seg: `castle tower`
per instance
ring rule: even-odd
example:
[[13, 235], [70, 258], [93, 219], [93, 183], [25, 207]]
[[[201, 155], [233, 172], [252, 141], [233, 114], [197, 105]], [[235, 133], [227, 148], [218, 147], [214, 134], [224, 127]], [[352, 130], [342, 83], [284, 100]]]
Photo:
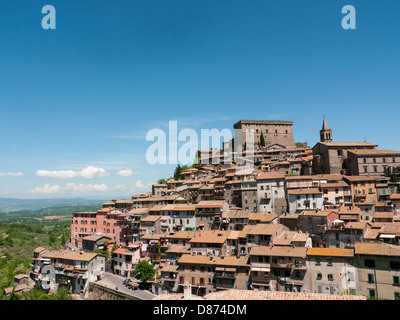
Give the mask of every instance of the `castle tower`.
[[320, 141], [323, 142], [332, 142], [332, 130], [328, 128], [328, 126], [324, 115], [322, 130], [320, 130]]

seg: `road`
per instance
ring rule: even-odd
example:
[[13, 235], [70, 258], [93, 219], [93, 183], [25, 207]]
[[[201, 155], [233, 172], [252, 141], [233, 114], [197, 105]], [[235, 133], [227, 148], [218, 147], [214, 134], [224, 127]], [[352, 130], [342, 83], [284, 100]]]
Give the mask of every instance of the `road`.
[[[106, 287], [120, 292], [126, 294], [130, 295], [141, 300], [152, 300], [156, 295], [146, 290], [130, 290], [125, 286], [123, 284], [123, 280], [126, 278], [110, 273], [106, 272], [105, 275], [104, 279], [101, 280], [96, 282], [98, 284]], [[115, 288], [118, 287], [118, 290]]]

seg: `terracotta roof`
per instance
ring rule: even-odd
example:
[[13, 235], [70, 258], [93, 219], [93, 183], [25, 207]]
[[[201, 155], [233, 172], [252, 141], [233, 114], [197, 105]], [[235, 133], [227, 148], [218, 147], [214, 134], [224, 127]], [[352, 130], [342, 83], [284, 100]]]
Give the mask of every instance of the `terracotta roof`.
[[337, 211], [329, 209], [324, 209], [326, 210], [312, 211], [302, 211], [300, 214], [300, 215], [305, 216], [312, 216], [325, 217], [331, 214], [332, 213], [337, 213]]
[[296, 195], [305, 194], [322, 194], [322, 192], [318, 190], [320, 189], [318, 188], [295, 188], [297, 189], [292, 189], [287, 191], [289, 195], [290, 194]]
[[175, 233], [175, 234], [168, 237], [170, 239], [183, 239], [188, 240], [194, 237], [194, 235], [200, 232], [201, 231], [179, 231]]
[[115, 254], [123, 254], [128, 250], [125, 248], [119, 248], [115, 250], [114, 253]]
[[379, 231], [380, 234], [393, 234], [400, 235], [400, 226], [397, 222], [396, 224], [392, 223], [394, 224], [387, 224], [382, 226]]
[[148, 208], [135, 208], [131, 210], [128, 213], [131, 215], [139, 215], [148, 214], [149, 210]]
[[400, 154], [400, 152], [398, 151], [388, 150], [368, 149], [358, 149], [354, 150], [348, 150], [348, 153], [350, 153], [361, 156], [378, 156], [376, 157], [383, 156], [399, 156]]
[[38, 247], [32, 251], [35, 253], [39, 253], [47, 249], [44, 247], [40, 247], [42, 246]]
[[238, 239], [241, 232], [241, 231], [236, 230], [232, 230], [229, 235], [227, 239], [230, 240], [234, 240]]
[[344, 206], [340, 207], [338, 214], [339, 212], [340, 216], [342, 214], [358, 214], [356, 215], [360, 214], [361, 211], [359, 207], [355, 206], [351, 208], [349, 207]]
[[277, 230], [283, 226], [284, 225], [278, 224], [260, 224], [262, 223], [254, 225], [247, 231], [247, 235], [270, 235], [274, 234]]
[[306, 242], [309, 237], [309, 234], [307, 233], [301, 233], [294, 231], [284, 231], [280, 236], [279, 238], [274, 241], [274, 245], [291, 245], [292, 242]]
[[375, 181], [377, 178], [378, 177], [368, 176], [360, 176], [356, 175], [358, 176], [345, 176], [342, 178], [351, 182], [371, 181]]
[[364, 221], [362, 222], [350, 222], [346, 223], [345, 228], [346, 229], [363, 230], [368, 226], [371, 224], [365, 221]]
[[190, 251], [186, 246], [180, 245], [172, 245], [165, 251], [168, 253], [185, 253]]
[[338, 174], [318, 174], [314, 175], [310, 175], [290, 176], [285, 176], [286, 180], [306, 180], [319, 181], [323, 180], [332, 181], [338, 181], [342, 180], [343, 176], [344, 175]]
[[251, 213], [250, 216], [249, 220], [251, 221], [253, 220], [263, 222], [269, 222], [273, 220], [277, 217], [277, 214], [275, 213]]
[[235, 256], [227, 256], [225, 257], [216, 257], [215, 260], [215, 265], [218, 266], [246, 266], [248, 261], [249, 256], [240, 256], [239, 258]]
[[187, 264], [199, 264], [214, 265], [215, 263], [215, 257], [212, 256], [210, 257], [206, 255], [199, 255], [183, 254], [178, 261], [178, 264], [184, 263]]
[[171, 210], [172, 211], [195, 211], [196, 207], [196, 205], [194, 204], [175, 204]]
[[360, 147], [367, 146], [371, 147], [376, 146], [378, 145], [369, 142], [363, 141], [365, 142], [320, 142], [318, 143], [323, 145], [330, 146], [335, 146], [356, 147]]
[[309, 256], [328, 256], [347, 257], [354, 257], [354, 250], [352, 249], [329, 248], [309, 248], [307, 252], [308, 257]]
[[165, 266], [159, 271], [164, 272], [178, 272], [179, 266], [177, 265], [167, 265]]
[[155, 222], [161, 218], [161, 216], [151, 215], [149, 215], [141, 219], [141, 222]]
[[190, 243], [216, 243], [223, 244], [227, 239], [229, 235], [230, 231], [212, 230], [202, 230], [197, 233], [190, 241]]
[[205, 201], [200, 201], [196, 206], [196, 208], [219, 208], [223, 206], [225, 202], [226, 201], [220, 200], [222, 201], [212, 200], [203, 200]]
[[257, 256], [264, 256], [287, 257], [297, 257], [306, 258], [307, 250], [308, 248], [304, 247], [282, 246], [256, 246], [251, 248], [250, 255]]
[[257, 178], [257, 180], [270, 180], [281, 179], [285, 179], [285, 175], [283, 173], [279, 172], [262, 172]]
[[153, 234], [147, 233], [149, 234], [146, 234], [140, 237], [140, 239], [147, 240], [157, 240], [161, 239], [162, 236], [163, 238], [163, 234]]
[[81, 252], [82, 251], [76, 252], [78, 251], [64, 250], [53, 250], [51, 251], [43, 254], [42, 256], [43, 258], [56, 259], [61, 259], [79, 261], [91, 261], [94, 257], [98, 255], [97, 253]]
[[391, 200], [400, 200], [400, 194], [391, 194], [390, 197]]
[[394, 213], [392, 212], [375, 212], [374, 216], [373, 217], [373, 218], [378, 219], [393, 219]]
[[249, 211], [247, 210], [237, 209], [239, 210], [232, 210], [232, 209], [224, 212], [223, 216], [227, 218], [234, 219], [249, 219], [249, 218], [251, 215]]
[[337, 181], [339, 182], [325, 183], [321, 183], [320, 187], [322, 188], [320, 189], [328, 188], [326, 189], [333, 188], [341, 188], [350, 187], [349, 184], [344, 181]]
[[379, 234], [379, 229], [367, 229], [364, 234], [364, 240], [374, 240], [378, 238]]
[[292, 213], [294, 214], [286, 214], [279, 216], [279, 219], [295, 219], [297, 220], [299, 216], [299, 214]]
[[384, 243], [373, 243], [361, 242], [357, 242], [355, 245], [355, 254], [362, 255], [371, 255], [392, 256], [400, 256], [400, 247], [395, 245], [392, 245]]

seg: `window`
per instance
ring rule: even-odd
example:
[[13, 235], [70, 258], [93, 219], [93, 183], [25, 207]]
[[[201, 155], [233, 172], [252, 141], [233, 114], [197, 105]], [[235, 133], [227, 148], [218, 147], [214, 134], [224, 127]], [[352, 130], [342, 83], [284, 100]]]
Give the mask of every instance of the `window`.
[[400, 284], [399, 280], [399, 276], [393, 276], [393, 284], [395, 285], [399, 285]]
[[317, 273], [317, 280], [321, 280], [322, 278], [322, 274], [321, 273]]
[[368, 282], [370, 283], [374, 283], [374, 275], [372, 274], [368, 274]]
[[368, 267], [375, 268], [375, 261], [370, 259], [365, 259], [364, 262], [365, 267]]
[[400, 262], [398, 261], [390, 261], [390, 267], [391, 269], [400, 270]]
[[369, 291], [369, 295], [371, 298], [375, 298], [375, 290], [371, 289]]
[[353, 265], [353, 260], [351, 259], [347, 259], [347, 264], [352, 265]]
[[329, 281], [333, 281], [333, 274], [328, 274], [328, 279]]

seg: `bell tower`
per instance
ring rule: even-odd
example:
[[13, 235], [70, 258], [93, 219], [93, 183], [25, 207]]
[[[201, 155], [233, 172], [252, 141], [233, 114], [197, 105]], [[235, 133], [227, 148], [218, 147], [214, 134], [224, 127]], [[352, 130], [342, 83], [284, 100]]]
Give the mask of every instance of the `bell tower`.
[[332, 130], [328, 128], [328, 126], [324, 115], [322, 130], [320, 130], [320, 142], [332, 142]]

